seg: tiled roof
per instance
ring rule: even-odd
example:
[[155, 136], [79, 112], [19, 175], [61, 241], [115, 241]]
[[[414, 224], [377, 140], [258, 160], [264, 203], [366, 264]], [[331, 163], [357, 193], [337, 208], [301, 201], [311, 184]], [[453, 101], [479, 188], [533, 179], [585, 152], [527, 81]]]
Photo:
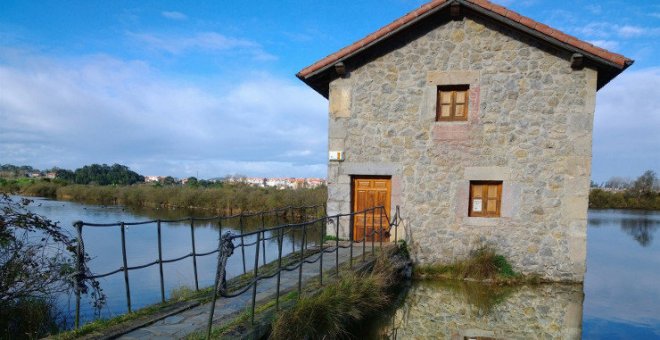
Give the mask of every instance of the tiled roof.
[[300, 71], [297, 75], [300, 78], [306, 78], [318, 71], [364, 48], [394, 32], [406, 25], [413, 22], [418, 18], [432, 12], [436, 9], [453, 1], [465, 5], [473, 5], [494, 15], [499, 16], [501, 20], [509, 20], [519, 24], [546, 37], [571, 46], [586, 53], [600, 58], [622, 69], [630, 65], [634, 61], [619, 54], [611, 52], [586, 42], [512, 11], [486, 0], [434, 0], [426, 4], [372, 33], [360, 40], [324, 58]]

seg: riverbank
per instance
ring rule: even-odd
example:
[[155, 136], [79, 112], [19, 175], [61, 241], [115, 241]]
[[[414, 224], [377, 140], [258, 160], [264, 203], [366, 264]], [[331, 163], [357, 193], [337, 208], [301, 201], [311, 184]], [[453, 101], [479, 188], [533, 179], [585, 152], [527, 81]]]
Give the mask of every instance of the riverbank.
[[647, 210], [660, 210], [660, 192], [650, 192], [642, 194], [632, 192], [631, 190], [613, 191], [608, 191], [601, 189], [591, 189], [589, 197], [589, 208], [596, 209], [624, 209]]
[[504, 256], [496, 254], [493, 249], [486, 247], [482, 247], [473, 251], [469, 258], [448, 264], [435, 264], [417, 265], [413, 267], [413, 279], [418, 280], [455, 281], [464, 281], [479, 282], [487, 284], [506, 285], [533, 284], [540, 283], [541, 279], [537, 276], [531, 275], [524, 275], [515, 271], [512, 266]]
[[239, 183], [233, 184], [219, 184], [213, 187], [173, 186], [157, 186], [149, 184], [142, 184], [126, 186], [109, 186], [68, 184], [58, 181], [36, 180], [38, 181], [6, 182], [0, 186], [0, 192], [19, 194], [25, 196], [42, 197], [88, 204], [105, 205], [121, 205], [131, 208], [164, 208], [169, 209], [178, 208], [211, 210], [215, 212], [224, 213], [240, 211], [260, 211], [278, 208], [285, 206], [305, 206], [322, 204], [326, 201], [327, 191], [325, 186], [309, 189], [287, 189], [261, 188]]

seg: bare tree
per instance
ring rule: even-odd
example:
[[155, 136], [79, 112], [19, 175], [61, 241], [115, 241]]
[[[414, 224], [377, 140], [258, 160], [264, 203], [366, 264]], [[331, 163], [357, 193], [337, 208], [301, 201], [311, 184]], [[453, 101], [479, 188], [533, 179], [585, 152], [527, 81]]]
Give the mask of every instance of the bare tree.
[[28, 199], [13, 199], [4, 193], [0, 195], [0, 308], [7, 310], [22, 300], [33, 299], [50, 299], [54, 294], [68, 291], [77, 287], [85, 294], [90, 293], [95, 305], [99, 309], [105, 302], [105, 297], [97, 281], [89, 278], [90, 274], [89, 269], [85, 266], [79, 268], [75, 265], [77, 253], [77, 240], [71, 236], [56, 223], [44, 217], [29, 211], [27, 207], [32, 201]]

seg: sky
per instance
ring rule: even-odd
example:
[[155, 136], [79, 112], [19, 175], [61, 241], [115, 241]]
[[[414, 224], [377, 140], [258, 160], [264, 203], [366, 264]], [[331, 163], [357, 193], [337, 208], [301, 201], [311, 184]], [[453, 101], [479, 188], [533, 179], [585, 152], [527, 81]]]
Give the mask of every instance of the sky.
[[[144, 175], [209, 178], [232, 174], [272, 177], [326, 177], [327, 161], [327, 100], [297, 79], [295, 72], [361, 38], [425, 3], [417, 0], [353, 0], [204, 1], [100, 0], [94, 1], [0, 0], [0, 164], [30, 165], [42, 169], [54, 167], [73, 169], [90, 163], [123, 164]], [[592, 179], [599, 183], [613, 176], [636, 177], [648, 169], [660, 172], [660, 0], [616, 1], [501, 0], [495, 2], [577, 37], [635, 60], [635, 64], [598, 92], [594, 129]]]

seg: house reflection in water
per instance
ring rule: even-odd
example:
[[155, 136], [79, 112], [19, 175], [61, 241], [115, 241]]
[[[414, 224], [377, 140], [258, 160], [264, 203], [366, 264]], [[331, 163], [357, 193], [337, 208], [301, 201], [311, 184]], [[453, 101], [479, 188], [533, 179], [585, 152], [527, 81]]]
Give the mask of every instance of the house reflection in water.
[[382, 327], [380, 335], [386, 338], [398, 339], [429, 338], [462, 340], [467, 339], [519, 339], [542, 338], [580, 339], [582, 326], [583, 286], [579, 284], [546, 284], [527, 286], [505, 287], [463, 282], [435, 282], [425, 281], [414, 283], [409, 291], [404, 303], [397, 309], [389, 325]]

